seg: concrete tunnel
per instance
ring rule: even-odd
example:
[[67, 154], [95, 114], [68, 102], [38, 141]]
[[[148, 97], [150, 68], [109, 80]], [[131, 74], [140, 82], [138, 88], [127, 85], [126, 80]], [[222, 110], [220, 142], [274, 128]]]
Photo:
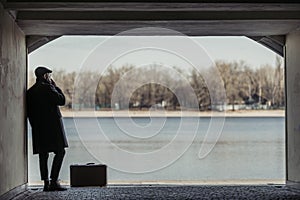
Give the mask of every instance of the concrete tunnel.
[[30, 52], [52, 40], [62, 35], [113, 35], [129, 29], [153, 26], [173, 29], [189, 36], [247, 36], [266, 46], [285, 58], [286, 98], [286, 184], [291, 187], [300, 188], [300, 91], [299, 83], [300, 71], [300, 3], [290, 0], [261, 1], [255, 0], [192, 0], [187, 2], [176, 0], [168, 0], [126, 1], [118, 0], [108, 1], [94, 0], [81, 2], [76, 0], [55, 1], [33, 0], [0, 0], [0, 125], [0, 199], [6, 199], [26, 189], [28, 184], [27, 151], [27, 129], [25, 103], [25, 95], [27, 88], [27, 57]]

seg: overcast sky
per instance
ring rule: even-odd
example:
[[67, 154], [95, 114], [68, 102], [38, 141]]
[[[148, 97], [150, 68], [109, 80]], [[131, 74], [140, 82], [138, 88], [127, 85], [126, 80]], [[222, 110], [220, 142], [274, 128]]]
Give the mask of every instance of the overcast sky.
[[[29, 70], [33, 70], [36, 66], [41, 65], [47, 66], [53, 69], [64, 69], [68, 71], [78, 71], [87, 57], [94, 51], [97, 46], [105, 41], [110, 40], [109, 37], [101, 36], [63, 36], [43, 46], [30, 54], [28, 62]], [[251, 67], [256, 68], [266, 64], [273, 65], [275, 64], [275, 60], [276, 54], [270, 50], [252, 40], [245, 37], [192, 37], [191, 39], [196, 42], [206, 51], [207, 55], [200, 55], [203, 57], [211, 58], [211, 60], [238, 61], [243, 60]], [[129, 64], [140, 65], [143, 63], [156, 62], [160, 63], [163, 62], [168, 65], [181, 67], [185, 63], [179, 58], [167, 52], [159, 52], [152, 50], [148, 50], [128, 54], [113, 62], [112, 65], [120, 65]], [[110, 50], [101, 51], [101, 49], [98, 49], [98, 54], [104, 56], [108, 56], [110, 51]], [[120, 55], [113, 55], [112, 57], [117, 57]]]

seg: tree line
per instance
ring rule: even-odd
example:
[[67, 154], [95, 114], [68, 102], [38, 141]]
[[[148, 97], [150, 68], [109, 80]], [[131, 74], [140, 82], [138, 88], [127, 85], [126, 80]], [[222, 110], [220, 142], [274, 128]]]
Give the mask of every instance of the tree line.
[[[259, 68], [252, 68], [242, 61], [236, 62], [216, 61], [215, 66], [218, 71], [219, 76], [208, 68], [201, 71], [196, 69], [186, 70], [176, 67], [171, 70], [160, 70], [160, 66], [154, 64], [146, 68], [141, 68], [131, 65], [125, 65], [121, 67], [116, 67], [110, 66], [104, 73], [100, 74], [90, 71], [80, 72], [80, 79], [77, 80], [77, 88], [80, 88], [79, 97], [75, 102], [71, 100], [74, 94], [74, 85], [78, 73], [74, 72], [68, 72], [64, 70], [53, 70], [53, 76], [55, 81], [62, 89], [66, 97], [66, 108], [70, 110], [73, 106], [82, 109], [87, 108], [99, 110], [122, 109], [142, 110], [152, 108], [158, 109], [163, 108], [168, 110], [189, 109], [193, 109], [208, 110], [213, 109], [211, 99], [212, 92], [216, 96], [219, 92], [218, 87], [211, 84], [209, 89], [207, 85], [209, 80], [202, 75], [209, 74], [205, 77], [211, 77], [220, 76], [226, 93], [226, 99], [220, 100], [219, 104], [225, 104], [230, 105], [232, 110], [237, 109], [237, 106], [243, 105], [253, 109], [258, 109], [263, 107], [269, 109], [274, 109], [283, 108], [285, 104], [284, 87], [284, 69], [280, 57], [276, 58], [275, 66], [267, 65], [260, 66]], [[34, 78], [30, 72], [29, 81], [29, 86], [35, 82]], [[176, 77], [176, 73], [181, 75], [184, 79]], [[189, 92], [191, 87], [194, 93]], [[177, 72], [172, 74], [171, 71]], [[123, 80], [125, 76], [127, 80]]]

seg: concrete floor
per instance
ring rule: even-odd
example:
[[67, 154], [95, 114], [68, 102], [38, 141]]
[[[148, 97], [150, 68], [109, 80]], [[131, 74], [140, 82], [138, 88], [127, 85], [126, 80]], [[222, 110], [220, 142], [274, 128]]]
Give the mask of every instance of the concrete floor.
[[23, 193], [13, 198], [13, 200], [55, 200], [73, 200], [77, 199], [84, 200], [109, 199], [183, 199], [255, 199], [300, 199], [300, 190], [291, 189], [284, 186], [277, 185], [249, 186], [197, 186], [151, 185], [109, 185], [110, 186], [99, 188], [93, 187], [70, 188], [66, 191], [60, 192], [43, 192], [41, 187], [31, 187]]

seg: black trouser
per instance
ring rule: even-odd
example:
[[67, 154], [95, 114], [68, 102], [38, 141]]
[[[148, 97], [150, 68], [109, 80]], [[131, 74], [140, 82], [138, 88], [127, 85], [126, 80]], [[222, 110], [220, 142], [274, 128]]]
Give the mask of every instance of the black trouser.
[[[55, 155], [53, 161], [51, 170], [50, 179], [54, 181], [58, 180], [59, 173], [62, 165], [63, 159], [65, 154], [65, 150], [63, 149], [59, 150], [54, 152]], [[49, 152], [42, 152], [44, 153], [39, 153], [39, 160], [40, 168], [41, 180], [49, 180], [48, 173], [48, 167], [47, 163], [48, 163]]]

